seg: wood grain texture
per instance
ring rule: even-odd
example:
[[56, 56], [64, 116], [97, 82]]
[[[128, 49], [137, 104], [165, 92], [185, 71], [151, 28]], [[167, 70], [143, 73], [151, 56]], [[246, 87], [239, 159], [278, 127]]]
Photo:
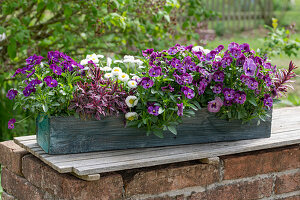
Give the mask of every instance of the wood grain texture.
[[209, 113], [206, 109], [203, 109], [197, 112], [195, 117], [184, 119], [182, 124], [177, 127], [177, 137], [169, 132], [165, 132], [165, 137], [161, 139], [154, 135], [146, 136], [146, 132], [144, 129], [130, 128], [124, 128], [124, 124], [123, 119], [114, 117], [107, 118], [100, 121], [92, 120], [85, 121], [72, 117], [46, 117], [37, 119], [37, 140], [42, 149], [49, 154], [63, 154], [87, 152], [107, 150], [154, 147], [176, 145], [214, 142], [225, 141], [232, 141], [246, 139], [263, 138], [270, 137], [271, 129], [271, 118], [257, 126], [257, 121], [253, 120], [251, 123], [243, 124], [238, 120], [229, 122], [218, 118], [213, 114]]
[[86, 153], [62, 155], [51, 155], [44, 152], [37, 143], [35, 136], [30, 136], [18, 137], [14, 139], [17, 144], [24, 148], [50, 166], [54, 169], [61, 173], [72, 173], [78, 176], [86, 177], [86, 175], [94, 175], [90, 177], [96, 178], [99, 176], [95, 174], [142, 167], [146, 167], [171, 163], [215, 157], [220, 156], [278, 147], [296, 144], [300, 144], [300, 107], [295, 108], [287, 108], [275, 110], [274, 109], [272, 125], [272, 133], [270, 138], [265, 138], [227, 142], [222, 142], [202, 144], [197, 144], [173, 146], [150, 148], [146, 148], [119, 150], [94, 152]]

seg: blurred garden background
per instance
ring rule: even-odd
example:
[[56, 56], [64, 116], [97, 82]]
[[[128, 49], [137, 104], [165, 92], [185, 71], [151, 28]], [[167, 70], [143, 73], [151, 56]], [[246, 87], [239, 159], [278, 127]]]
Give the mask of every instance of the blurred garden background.
[[[244, 43], [249, 43], [251, 48], [264, 54], [268, 54], [272, 64], [282, 67], [287, 67], [291, 59], [298, 66], [300, 66], [300, 0], [95, 0], [91, 1], [77, 0], [72, 1], [44, 0], [1, 0], [0, 5], [0, 135], [0, 141], [11, 139], [16, 136], [35, 134], [35, 121], [31, 118], [27, 118], [31, 114], [21, 109], [13, 110], [13, 102], [6, 97], [7, 90], [16, 84], [16, 80], [11, 77], [16, 69], [24, 66], [26, 58], [34, 54], [46, 56], [48, 51], [58, 50], [67, 53], [76, 61], [80, 61], [88, 54], [94, 53], [119, 58], [125, 55], [132, 55], [141, 56], [141, 50], [148, 48], [159, 50], [165, 49], [179, 43], [183, 45], [201, 45], [208, 49], [213, 49], [220, 44], [227, 45], [231, 42]], [[287, 106], [300, 106], [300, 78], [298, 77], [295, 84], [295, 90], [290, 92], [287, 97], [282, 97], [281, 102], [274, 107]], [[21, 123], [17, 124], [15, 129], [7, 130], [7, 121], [13, 117], [19, 120], [24, 119]], [[299, 67], [296, 74], [300, 74]]]
[[[99, 0], [87, 1], [77, 0], [71, 1], [43, 0], [3, 0], [0, 5], [0, 83], [1, 87], [0, 94], [0, 141], [9, 140], [16, 136], [35, 134], [35, 121], [31, 118], [25, 118], [31, 114], [19, 109], [13, 111], [13, 102], [6, 97], [7, 90], [17, 83], [11, 76], [17, 68], [23, 67], [26, 58], [34, 54], [46, 56], [48, 51], [53, 50], [63, 51], [78, 61], [82, 59], [88, 54], [94, 53], [114, 57], [121, 57], [125, 55], [132, 55], [141, 56], [141, 49], [151, 48], [162, 50], [178, 43], [185, 45], [201, 45], [208, 49], [213, 49], [220, 44], [227, 45], [231, 42], [244, 43], [249, 43], [251, 48], [269, 56], [271, 63], [281, 67], [288, 67], [289, 61], [293, 60], [296, 65], [300, 67], [300, 0], [146, 0]], [[295, 86], [295, 90], [290, 92], [288, 96], [281, 99], [281, 103], [275, 106], [295, 106], [300, 105], [300, 79], [298, 78]], [[24, 119], [21, 123], [17, 124], [15, 129], [7, 130], [7, 121], [13, 117], [19, 120]]]

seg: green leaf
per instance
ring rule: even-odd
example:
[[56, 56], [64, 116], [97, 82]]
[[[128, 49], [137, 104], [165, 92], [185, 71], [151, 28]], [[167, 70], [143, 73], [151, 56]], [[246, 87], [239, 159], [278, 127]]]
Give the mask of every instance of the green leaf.
[[14, 59], [16, 56], [16, 41], [13, 37], [12, 39], [11, 37], [10, 42], [7, 48], [7, 49], [10, 59]]
[[192, 103], [196, 106], [197, 106], [198, 109], [201, 110], [201, 108], [200, 104], [196, 101], [195, 101]]
[[252, 98], [248, 100], [252, 105], [257, 106], [257, 104], [255, 98]]
[[192, 104], [188, 104], [188, 106], [197, 111], [198, 110], [196, 106]]
[[43, 104], [42, 107], [44, 112], [47, 113], [48, 111], [48, 106], [45, 104]]
[[72, 9], [67, 3], [64, 7], [64, 14], [66, 18], [69, 18], [72, 14]]
[[177, 131], [175, 126], [168, 126], [169, 131], [170, 131], [175, 135], [177, 135]]
[[160, 138], [164, 138], [163, 133], [163, 131], [159, 129], [153, 131], [154, 135], [158, 136]]

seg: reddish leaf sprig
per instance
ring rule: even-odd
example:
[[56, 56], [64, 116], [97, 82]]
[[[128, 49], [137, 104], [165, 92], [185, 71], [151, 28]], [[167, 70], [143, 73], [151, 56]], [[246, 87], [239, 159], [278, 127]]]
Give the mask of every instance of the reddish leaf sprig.
[[274, 85], [273, 92], [274, 96], [280, 97], [281, 96], [287, 92], [288, 88], [294, 89], [292, 85], [290, 84], [294, 82], [294, 81], [290, 80], [298, 75], [293, 71], [297, 68], [291, 60], [289, 66], [288, 70], [286, 69], [280, 69], [276, 72], [274, 80]]
[[100, 121], [102, 117], [107, 116], [117, 115], [121, 112], [124, 113], [128, 112], [128, 107], [125, 102], [126, 97], [132, 92], [126, 92], [122, 86], [115, 81], [108, 79], [103, 79], [103, 73], [99, 67], [90, 68], [91, 80], [90, 84], [86, 82], [84, 83], [80, 82], [77, 84], [78, 88], [74, 94], [74, 97], [71, 103], [70, 108], [75, 110], [83, 118], [94, 118]]

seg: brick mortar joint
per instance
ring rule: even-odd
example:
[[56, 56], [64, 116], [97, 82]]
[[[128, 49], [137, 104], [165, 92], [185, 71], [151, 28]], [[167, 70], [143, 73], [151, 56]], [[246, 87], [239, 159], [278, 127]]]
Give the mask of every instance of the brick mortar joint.
[[[247, 177], [238, 179], [230, 180], [224, 180], [220, 182], [218, 182], [205, 186], [201, 186], [189, 187], [177, 190], [169, 191], [163, 193], [151, 195], [151, 194], [134, 195], [129, 198], [144, 200], [150, 198], [165, 197], [163, 196], [175, 197], [179, 195], [184, 195], [184, 199], [185, 199], [194, 193], [203, 192], [208, 190], [212, 190], [216, 188], [221, 186], [225, 186], [239, 183], [244, 182], [253, 182], [259, 180], [268, 178], [272, 178], [273, 184], [275, 184], [274, 180], [277, 176], [286, 175], [292, 175], [298, 173], [300, 168], [289, 170], [288, 170], [280, 172], [274, 172], [266, 174], [262, 174], [251, 177]], [[281, 195], [276, 195], [273, 193], [274, 189], [272, 184], [272, 192], [271, 196], [279, 196]]]

